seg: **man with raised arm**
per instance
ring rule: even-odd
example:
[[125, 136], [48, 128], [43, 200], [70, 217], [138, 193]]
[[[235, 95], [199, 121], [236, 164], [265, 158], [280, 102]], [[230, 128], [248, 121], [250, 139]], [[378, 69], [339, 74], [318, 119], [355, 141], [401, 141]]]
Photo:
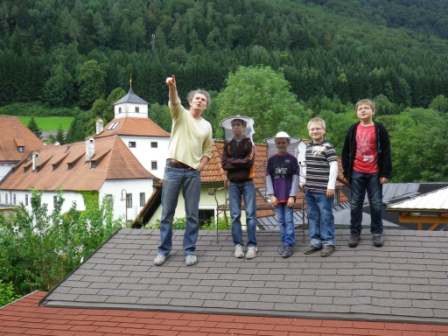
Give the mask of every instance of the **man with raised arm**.
[[167, 260], [172, 248], [172, 224], [180, 191], [182, 191], [185, 202], [186, 223], [183, 244], [186, 266], [196, 265], [198, 259], [195, 253], [199, 227], [200, 176], [200, 172], [211, 158], [213, 141], [211, 124], [201, 116], [210, 103], [210, 97], [207, 91], [199, 89], [191, 91], [187, 98], [189, 105], [188, 111], [182, 105], [177, 91], [175, 75], [165, 79], [169, 92], [169, 106], [172, 119], [171, 137], [168, 152], [168, 157], [163, 181], [162, 196], [162, 211], [160, 227], [161, 244], [158, 249], [158, 253], [154, 260], [155, 265], [160, 266]]

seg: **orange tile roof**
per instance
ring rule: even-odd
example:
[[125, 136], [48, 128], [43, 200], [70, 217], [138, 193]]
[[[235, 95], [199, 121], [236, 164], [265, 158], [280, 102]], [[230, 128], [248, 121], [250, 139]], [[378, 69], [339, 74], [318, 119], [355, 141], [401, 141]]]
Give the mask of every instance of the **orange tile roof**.
[[[23, 125], [17, 117], [12, 116], [0, 115], [0, 161], [19, 161], [28, 156], [30, 152], [40, 149], [43, 145], [42, 141], [30, 131], [27, 127]], [[22, 153], [17, 150], [19, 146], [24, 146], [24, 152]]]
[[[223, 182], [227, 180], [226, 173], [222, 168], [221, 161], [224, 146], [224, 142], [221, 140], [215, 140], [212, 152], [213, 156], [201, 173], [201, 182]], [[256, 144], [255, 167], [255, 177], [254, 181], [257, 187], [264, 186], [266, 163], [267, 163], [266, 156], [266, 144]]]
[[123, 309], [102, 309], [52, 308], [39, 306], [39, 302], [47, 293], [37, 291], [1, 309], [0, 310], [0, 335], [5, 336], [34, 335], [87, 336], [124, 335], [183, 336], [267, 335], [272, 336], [320, 336], [324, 335], [339, 336], [347, 335], [358, 336], [364, 335], [391, 336], [419, 335], [424, 336], [448, 336], [448, 325], [444, 324], [439, 325], [427, 323], [422, 324], [378, 321], [373, 322], [350, 320], [334, 320], [281, 317], [272, 317], [172, 312], [150, 311], [142, 311]]
[[114, 135], [144, 136], [151, 137], [169, 137], [170, 133], [166, 131], [157, 124], [150, 118], [140, 118], [126, 117], [124, 118], [116, 118], [109, 122], [104, 128], [103, 132], [102, 132], [94, 137], [102, 137]]
[[0, 189], [19, 190], [29, 190], [34, 188], [40, 190], [52, 191], [61, 190], [99, 190], [106, 180], [123, 179], [157, 179], [143, 167], [118, 136], [99, 138], [95, 139], [95, 154], [89, 163], [85, 160], [85, 142], [79, 142], [60, 146], [52, 145], [44, 146], [39, 152], [38, 167], [37, 171], [32, 171], [32, 162], [30, 158], [21, 162], [0, 185]]
[[213, 146], [212, 151], [212, 157], [204, 168], [201, 172], [201, 181], [210, 183], [217, 182], [224, 182], [226, 179], [226, 172], [222, 168], [221, 164], [221, 160], [223, 149], [224, 143], [221, 141], [216, 141]]

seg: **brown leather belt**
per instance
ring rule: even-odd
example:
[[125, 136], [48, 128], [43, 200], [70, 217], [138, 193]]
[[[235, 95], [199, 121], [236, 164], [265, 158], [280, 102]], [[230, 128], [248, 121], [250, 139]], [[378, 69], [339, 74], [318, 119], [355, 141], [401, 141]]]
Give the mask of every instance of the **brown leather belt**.
[[167, 159], [167, 166], [175, 168], [187, 169], [190, 170], [197, 170], [181, 162], [174, 159]]

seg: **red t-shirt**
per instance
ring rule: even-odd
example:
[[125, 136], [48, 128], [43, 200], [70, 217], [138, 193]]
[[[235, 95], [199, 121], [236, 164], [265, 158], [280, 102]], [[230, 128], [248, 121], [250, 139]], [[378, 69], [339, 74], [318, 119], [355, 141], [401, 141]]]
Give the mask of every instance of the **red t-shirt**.
[[353, 170], [357, 172], [362, 173], [373, 174], [378, 173], [378, 166], [377, 161], [378, 155], [377, 150], [375, 126], [373, 124], [366, 126], [360, 124], [357, 126], [356, 137], [356, 154], [354, 162]]

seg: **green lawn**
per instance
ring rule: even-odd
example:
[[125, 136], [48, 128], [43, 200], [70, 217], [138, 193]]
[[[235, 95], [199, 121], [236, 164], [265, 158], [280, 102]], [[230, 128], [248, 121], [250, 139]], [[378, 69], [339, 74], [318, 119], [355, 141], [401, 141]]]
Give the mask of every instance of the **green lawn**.
[[[64, 131], [68, 130], [73, 119], [73, 117], [60, 117], [54, 116], [56, 117], [35, 117], [35, 120], [39, 128], [43, 131], [57, 131], [59, 127]], [[27, 126], [31, 118], [30, 116], [17, 116], [25, 126]]]

